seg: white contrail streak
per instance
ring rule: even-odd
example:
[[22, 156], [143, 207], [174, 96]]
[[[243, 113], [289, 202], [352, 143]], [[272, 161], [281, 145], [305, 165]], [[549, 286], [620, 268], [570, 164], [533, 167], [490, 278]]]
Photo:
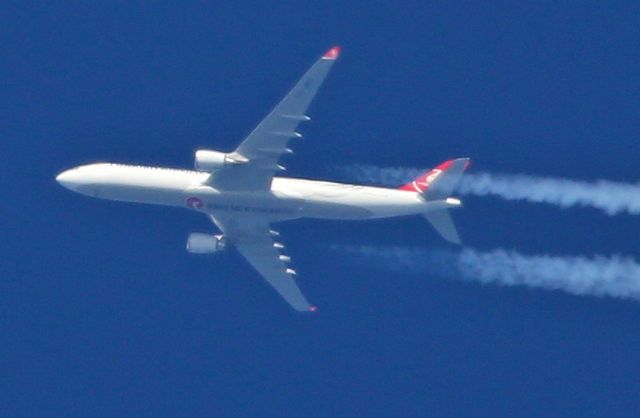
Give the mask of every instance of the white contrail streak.
[[[488, 173], [469, 173], [463, 177], [456, 192], [463, 195], [472, 195], [483, 196], [492, 195], [508, 200], [519, 200], [538, 203], [546, 203], [565, 208], [576, 206], [585, 206], [599, 209], [610, 215], [614, 215], [624, 212], [631, 214], [640, 214], [640, 184], [619, 183], [603, 180], [592, 182], [586, 182], [557, 178], [522, 175], [496, 175]], [[426, 170], [421, 170], [413, 168], [384, 168], [357, 165], [344, 167], [339, 169], [344, 175], [355, 180], [389, 186], [397, 186], [410, 181]]]
[[523, 175], [494, 175], [486, 173], [479, 173], [464, 177], [459, 186], [458, 192], [462, 194], [487, 195], [493, 195], [510, 200], [523, 200], [532, 202], [553, 204], [563, 208], [574, 206], [588, 206], [599, 209], [610, 215], [614, 215], [624, 212], [635, 214], [640, 213], [640, 185], [620, 183], [602, 180], [591, 183], [564, 179], [527, 176]]
[[551, 290], [559, 290], [575, 295], [604, 296], [636, 300], [640, 300], [640, 264], [631, 257], [614, 256], [608, 257], [597, 255], [592, 258], [577, 256], [524, 255], [517, 252], [501, 249], [485, 252], [465, 248], [458, 252], [400, 247], [349, 246], [335, 246], [334, 248], [382, 262], [388, 268], [421, 274], [430, 273], [455, 279], [511, 286], [523, 286]]

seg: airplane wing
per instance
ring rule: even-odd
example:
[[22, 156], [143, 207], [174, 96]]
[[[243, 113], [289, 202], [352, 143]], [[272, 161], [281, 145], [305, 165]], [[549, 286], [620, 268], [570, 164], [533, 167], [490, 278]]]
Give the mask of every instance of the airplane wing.
[[287, 146], [290, 139], [302, 137], [296, 130], [299, 124], [310, 119], [305, 113], [340, 52], [340, 48], [336, 46], [331, 49], [314, 64], [271, 112], [244, 140], [232, 154], [245, 163], [227, 166], [219, 170], [214, 171], [206, 183], [219, 190], [270, 190], [271, 182], [275, 172], [285, 168], [278, 165], [278, 161], [283, 154], [292, 153]]
[[291, 259], [279, 252], [284, 247], [273, 239], [280, 234], [270, 229], [269, 221], [264, 218], [250, 215], [226, 214], [211, 214], [211, 219], [222, 232], [226, 238], [288, 303], [297, 311], [316, 311], [315, 307], [310, 305], [295, 282], [295, 271], [287, 266]]

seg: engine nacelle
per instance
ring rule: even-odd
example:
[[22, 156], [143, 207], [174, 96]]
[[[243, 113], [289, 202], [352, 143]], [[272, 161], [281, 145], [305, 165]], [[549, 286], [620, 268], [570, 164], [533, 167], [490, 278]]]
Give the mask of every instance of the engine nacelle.
[[186, 246], [187, 251], [194, 254], [206, 254], [218, 252], [224, 250], [226, 243], [223, 235], [213, 235], [201, 233], [191, 233], [188, 238]]
[[197, 150], [195, 154], [195, 169], [198, 171], [210, 172], [214, 170], [222, 168], [227, 165], [234, 164], [239, 164], [247, 161], [239, 155], [229, 154], [221, 152], [209, 150]]

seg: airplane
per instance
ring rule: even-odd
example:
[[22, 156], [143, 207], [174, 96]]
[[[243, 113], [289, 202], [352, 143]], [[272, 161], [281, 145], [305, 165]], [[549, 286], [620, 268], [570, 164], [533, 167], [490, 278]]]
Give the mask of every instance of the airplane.
[[109, 163], [97, 163], [79, 166], [62, 172], [56, 177], [57, 182], [71, 191], [102, 199], [187, 208], [207, 215], [219, 230], [220, 234], [190, 233], [186, 245], [187, 252], [198, 254], [216, 253], [233, 246], [296, 311], [313, 312], [317, 308], [310, 304], [296, 283], [296, 272], [291, 266], [291, 258], [283, 252], [284, 246], [279, 240], [279, 233], [272, 228], [273, 223], [302, 218], [360, 220], [415, 215], [423, 215], [446, 241], [459, 244], [460, 239], [447, 209], [461, 207], [461, 200], [450, 196], [470, 161], [467, 157], [447, 161], [397, 189], [275, 176], [285, 168], [279, 164], [280, 157], [293, 152], [288, 146], [291, 139], [298, 139], [303, 136], [296, 130], [299, 125], [310, 120], [306, 113], [307, 109], [340, 53], [340, 47], [334, 46], [318, 59], [283, 99], [232, 152], [201, 149], [195, 152], [194, 170]]

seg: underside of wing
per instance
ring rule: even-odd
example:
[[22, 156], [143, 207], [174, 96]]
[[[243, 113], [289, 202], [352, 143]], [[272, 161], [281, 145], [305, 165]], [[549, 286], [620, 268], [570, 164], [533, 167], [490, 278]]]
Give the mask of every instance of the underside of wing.
[[224, 234], [226, 238], [238, 251], [295, 310], [303, 312], [314, 311], [315, 307], [311, 306], [300, 290], [295, 280], [296, 272], [289, 267], [290, 258], [282, 253], [283, 245], [273, 239], [280, 234], [270, 229], [269, 221], [258, 217], [221, 214], [215, 214], [210, 217]]
[[208, 182], [212, 186], [220, 190], [269, 190], [274, 173], [284, 168], [277, 163], [283, 154], [292, 153], [288, 146], [290, 138], [298, 138], [303, 136], [296, 131], [299, 124], [310, 119], [305, 113], [339, 54], [339, 47], [334, 47], [319, 59], [304, 75], [263, 121], [257, 126], [232, 154], [245, 161], [243, 164], [232, 165], [213, 172]]

